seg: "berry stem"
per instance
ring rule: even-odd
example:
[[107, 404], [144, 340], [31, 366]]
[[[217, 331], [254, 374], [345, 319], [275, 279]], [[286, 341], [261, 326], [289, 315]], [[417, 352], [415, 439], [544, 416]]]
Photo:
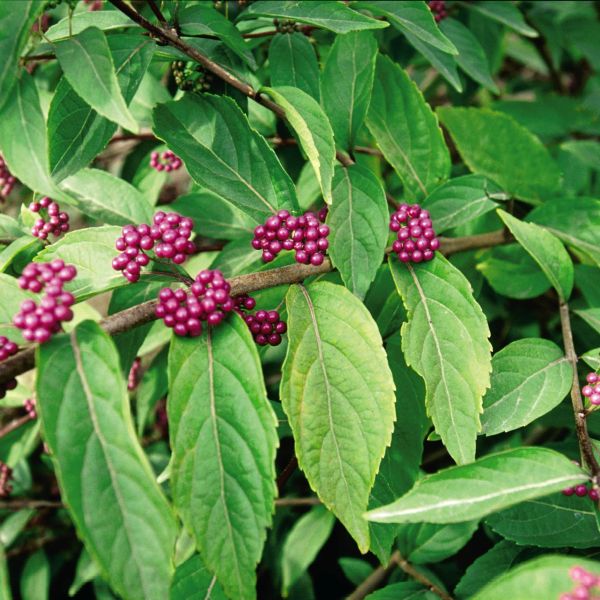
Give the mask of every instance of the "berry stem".
[[4, 437], [27, 423], [32, 420], [30, 415], [26, 414], [11, 421], [6, 425], [0, 429], [0, 440]]
[[[238, 276], [231, 279], [231, 296], [235, 296], [287, 284], [299, 283], [309, 277], [321, 275], [330, 272], [333, 268], [327, 256], [320, 266], [297, 264]], [[119, 334], [154, 320], [157, 301], [151, 300], [114, 314], [101, 321], [101, 326], [110, 335]], [[500, 231], [461, 238], [440, 238], [442, 254], [447, 255], [470, 249], [485, 248], [506, 243], [508, 241], [504, 232]], [[0, 363], [0, 384], [6, 383], [15, 377], [35, 367], [35, 347], [32, 346], [22, 350]]]
[[578, 379], [577, 366], [578, 358], [575, 350], [570, 319], [569, 308], [567, 302], [561, 301], [559, 304], [559, 309], [565, 354], [572, 367], [573, 373], [573, 378], [571, 390], [571, 397], [574, 415], [577, 436], [579, 444], [582, 462], [590, 469], [593, 480], [597, 481], [600, 474], [600, 466], [595, 456], [587, 428], [586, 415]]

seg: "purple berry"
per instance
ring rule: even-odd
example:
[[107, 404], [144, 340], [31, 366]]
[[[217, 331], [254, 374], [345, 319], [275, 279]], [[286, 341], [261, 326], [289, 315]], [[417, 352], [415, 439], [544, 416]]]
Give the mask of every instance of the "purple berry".
[[439, 248], [439, 240], [435, 237], [435, 233], [431, 227], [431, 222], [428, 212], [424, 210], [417, 204], [410, 205], [401, 204], [396, 212], [392, 214], [390, 222], [390, 229], [398, 234], [392, 246], [392, 250], [397, 254], [399, 261], [417, 263], [431, 260], [434, 256], [434, 251]]

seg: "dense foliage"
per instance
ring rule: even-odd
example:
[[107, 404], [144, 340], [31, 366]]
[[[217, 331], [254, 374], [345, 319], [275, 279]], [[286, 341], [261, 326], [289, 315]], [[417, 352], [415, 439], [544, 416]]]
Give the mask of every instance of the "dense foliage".
[[249, 599], [287, 598], [542, 600], [600, 597], [599, 443], [600, 431], [600, 262], [600, 6], [596, 2], [156, 0], [2, 0], [0, 9], [0, 598]]

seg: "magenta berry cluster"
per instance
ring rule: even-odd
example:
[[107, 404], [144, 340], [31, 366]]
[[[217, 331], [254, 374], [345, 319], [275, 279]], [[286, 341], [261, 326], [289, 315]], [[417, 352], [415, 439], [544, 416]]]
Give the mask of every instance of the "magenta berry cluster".
[[0, 200], [6, 199], [10, 194], [16, 182], [16, 178], [11, 174], [5, 161], [0, 154]]
[[[32, 212], [41, 214], [39, 218], [35, 221], [31, 231], [32, 235], [41, 239], [47, 239], [50, 234], [57, 237], [69, 230], [69, 215], [65, 212], [60, 210], [60, 206], [46, 195], [37, 202], [33, 202], [28, 206]], [[43, 215], [43, 211], [47, 212], [47, 221]]]
[[278, 311], [274, 310], [267, 311], [263, 310], [259, 310], [252, 314], [244, 314], [243, 318], [252, 334], [255, 341], [258, 345], [263, 346], [267, 345], [276, 346], [280, 344], [282, 340], [282, 336], [287, 330], [286, 322], [281, 319]]
[[[4, 336], [0, 336], [0, 363], [18, 352], [18, 347], [16, 343]], [[0, 385], [0, 398], [3, 398], [8, 390], [16, 389], [17, 383], [16, 379], [12, 379], [7, 382]]]
[[588, 496], [592, 501], [597, 502], [600, 498], [600, 494], [597, 488], [592, 486], [588, 488], [586, 484], [580, 484], [573, 487], [566, 488], [561, 492], [566, 496], [571, 496], [575, 495], [579, 497], [583, 497]]
[[182, 160], [170, 150], [167, 150], [161, 153], [157, 151], [152, 151], [150, 158], [150, 166], [158, 171], [162, 171], [169, 172], [177, 170], [183, 165]]
[[230, 285], [219, 270], [203, 270], [197, 276], [187, 292], [183, 289], [172, 290], [171, 288], [163, 288], [159, 293], [158, 299], [159, 301], [155, 313], [158, 318], [162, 318], [166, 326], [173, 328], [176, 335], [195, 337], [202, 333], [202, 321], [214, 326], [221, 323], [227, 313], [231, 312], [235, 307], [235, 302], [230, 296]]
[[0, 461], [0, 497], [8, 497], [11, 493], [13, 488], [11, 483], [10, 483], [13, 473], [12, 469], [5, 463]]
[[417, 204], [408, 205], [403, 203], [391, 216], [390, 229], [398, 235], [392, 246], [392, 250], [397, 254], [399, 261], [417, 263], [432, 260], [435, 252], [439, 247], [440, 243], [433, 230], [429, 212], [423, 209]]
[[113, 259], [112, 265], [115, 270], [123, 271], [123, 274], [128, 281], [134, 282], [139, 279], [142, 268], [150, 263], [150, 257], [146, 252], [153, 250], [157, 258], [170, 260], [176, 264], [182, 264], [191, 253], [195, 252], [195, 245], [190, 240], [194, 224], [192, 219], [182, 216], [175, 212], [169, 213], [158, 211], [153, 218], [153, 225], [141, 224], [137, 226], [129, 225], [123, 227], [121, 237], [117, 238], [115, 246], [121, 253]]
[[579, 566], [575, 566], [568, 571], [570, 577], [576, 585], [575, 589], [568, 593], [560, 595], [559, 600], [596, 600], [600, 599], [600, 577]]
[[590, 372], [586, 377], [586, 384], [581, 390], [581, 392], [584, 397], [589, 399], [590, 403], [595, 406], [600, 406], [600, 375], [594, 372]]
[[309, 211], [298, 217], [293, 216], [286, 210], [281, 210], [275, 215], [270, 216], [264, 224], [255, 228], [252, 243], [253, 248], [262, 250], [262, 258], [264, 262], [271, 262], [283, 250], [294, 250], [296, 262], [303, 264], [310, 264], [317, 266], [323, 263], [326, 251], [329, 245], [327, 238], [329, 234], [329, 227], [319, 219], [319, 215], [326, 216], [326, 211], [320, 211], [318, 215]]
[[434, 16], [435, 21], [439, 22], [447, 17], [448, 15], [445, 4], [445, 0], [432, 0], [427, 3]]
[[23, 336], [27, 341], [43, 343], [49, 340], [53, 334], [61, 330], [61, 323], [72, 320], [73, 314], [71, 308], [75, 300], [71, 293], [64, 291], [64, 284], [73, 280], [77, 273], [76, 268], [71, 265], [66, 265], [62, 259], [56, 259], [48, 263], [31, 263], [27, 265], [18, 281], [21, 288], [35, 293], [46, 292], [38, 304], [34, 300], [28, 299], [21, 303], [20, 311], [13, 319], [13, 324], [23, 331]]
[[29, 398], [24, 401], [24, 408], [28, 416], [31, 420], [35, 420], [37, 417], [36, 402], [34, 398]]
[[83, 0], [84, 4], [88, 5], [88, 11], [98, 11], [102, 9], [103, 5], [103, 0]]
[[141, 367], [141, 357], [136, 357], [133, 362], [128, 375], [127, 386], [128, 390], [131, 391], [135, 390], [139, 383]]

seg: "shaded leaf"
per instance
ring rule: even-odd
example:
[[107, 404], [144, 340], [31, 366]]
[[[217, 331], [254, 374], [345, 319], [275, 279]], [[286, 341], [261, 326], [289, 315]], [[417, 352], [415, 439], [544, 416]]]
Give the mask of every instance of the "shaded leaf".
[[481, 2], [470, 2], [465, 4], [468, 8], [477, 12], [488, 18], [500, 23], [521, 34], [530, 37], [538, 37], [538, 33], [526, 23], [523, 15], [515, 5], [510, 2], [496, 1], [485, 1]]
[[200, 555], [195, 554], [176, 568], [169, 595], [169, 600], [226, 600], [226, 596], [220, 584], [216, 581], [216, 577], [211, 574], [202, 561]]

